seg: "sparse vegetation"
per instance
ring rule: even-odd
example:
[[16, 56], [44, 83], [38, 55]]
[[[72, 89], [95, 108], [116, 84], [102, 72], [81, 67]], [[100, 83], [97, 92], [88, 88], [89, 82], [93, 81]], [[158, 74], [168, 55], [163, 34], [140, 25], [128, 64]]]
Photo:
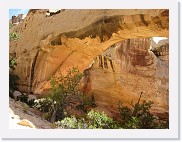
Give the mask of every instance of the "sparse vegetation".
[[[19, 39], [19, 35], [15, 32], [10, 32], [9, 35], [9, 40], [11, 41], [15, 41]], [[10, 30], [13, 26], [12, 23], [9, 23], [9, 28]]]
[[140, 98], [141, 100], [142, 92], [136, 104], [132, 104], [134, 103], [132, 101], [131, 104], [130, 104], [132, 108], [130, 108], [126, 106], [120, 106], [119, 104], [119, 108], [121, 119], [121, 125], [123, 128], [130, 129], [146, 129], [163, 128], [168, 128], [168, 125], [167, 127], [166, 122], [161, 121], [158, 117], [152, 114], [151, 114], [150, 110], [152, 106], [153, 102], [152, 101], [148, 101], [148, 102], [144, 100], [143, 103], [140, 103]]
[[13, 73], [14, 68], [15, 70], [16, 64], [17, 66], [16, 59], [14, 58], [12, 59], [10, 59], [9, 62], [9, 95], [11, 96], [14, 91], [18, 89], [17, 86], [17, 81], [19, 80], [19, 76], [17, 76], [17, 75]]
[[25, 104], [22, 105], [23, 109], [23, 112], [26, 113], [29, 111], [29, 106]]
[[[167, 122], [159, 120], [158, 117], [150, 113], [150, 110], [153, 104], [153, 101], [146, 101], [144, 100], [141, 104], [140, 100], [142, 95], [142, 92], [137, 102], [134, 105], [131, 101], [131, 107], [123, 106], [122, 107], [119, 103], [120, 120], [114, 120], [105, 114], [104, 112], [102, 113], [92, 110], [90, 111], [84, 107], [93, 106], [94, 104], [94, 97], [89, 98], [84, 95], [78, 88], [78, 84], [82, 76], [77, 68], [73, 68], [72, 70], [69, 70], [66, 76], [61, 75], [61, 77], [56, 79], [57, 78], [51, 78], [51, 85], [52, 87], [49, 94], [44, 98], [39, 99], [34, 101], [35, 105], [33, 106], [35, 107], [43, 112], [43, 118], [49, 121], [54, 124], [57, 128], [66, 129], [118, 129], [122, 128], [127, 129], [147, 129], [164, 128], [168, 128]], [[78, 108], [76, 109], [81, 109], [84, 114], [80, 117], [76, 117], [70, 114], [68, 115], [66, 107], [69, 106], [73, 109]]]
[[[17, 81], [19, 80], [19, 76], [18, 76], [15, 74], [13, 72], [17, 65], [17, 63], [16, 58], [13, 58], [9, 59], [9, 95], [11, 96], [13, 92], [13, 91], [17, 90]], [[9, 39], [10, 41], [14, 41], [19, 39], [19, 36], [15, 33], [10, 33], [9, 35]], [[12, 25], [10, 22], [9, 24], [9, 29], [13, 28], [12, 27]]]
[[94, 103], [93, 97], [86, 97], [83, 93], [83, 92], [79, 90], [78, 86], [79, 82], [83, 75], [79, 72], [78, 68], [74, 68], [69, 70], [66, 76], [61, 75], [59, 78], [52, 78], [51, 81], [51, 88], [49, 93], [47, 96], [47, 97], [37, 100], [35, 100], [35, 107], [42, 111], [42, 112], [47, 113], [47, 111], [50, 115], [50, 122], [54, 123], [55, 122], [58, 120], [61, 120], [65, 118], [67, 113], [66, 112], [66, 107], [68, 106], [72, 108], [73, 109], [80, 109], [84, 112], [86, 112], [87, 108], [88, 107], [93, 105]]
[[60, 121], [58, 121], [54, 124], [58, 127], [56, 128], [65, 129], [114, 129], [119, 128], [119, 124], [111, 118], [108, 116], [103, 112], [101, 113], [97, 111], [92, 110], [88, 112], [85, 118], [76, 118], [75, 116], [69, 117], [67, 117]]
[[[79, 90], [78, 85], [82, 75], [77, 68], [74, 68], [69, 70], [66, 76], [61, 75], [59, 78], [51, 78], [51, 88], [49, 93], [46, 97], [29, 102], [27, 95], [22, 95], [19, 99], [29, 105], [23, 106], [23, 110], [26, 114], [30, 108], [28, 106], [36, 108], [43, 112], [42, 118], [47, 120], [51, 122], [56, 128], [63, 129], [123, 129], [121, 128], [128, 129], [147, 129], [164, 128], [162, 129], [168, 128], [168, 121], [162, 121], [156, 116], [150, 113], [150, 110], [153, 104], [153, 101], [144, 101], [140, 104], [140, 98], [141, 100], [142, 92], [137, 102], [134, 105], [131, 101], [131, 107], [125, 106], [121, 106], [119, 103], [120, 121], [114, 120], [108, 116], [103, 112], [101, 113], [93, 110], [89, 111], [89, 106], [90, 108], [95, 105], [94, 98], [93, 96], [88, 97], [84, 95], [82, 91]], [[15, 70], [16, 64], [16, 59], [12, 59], [10, 62], [10, 89], [11, 93], [18, 88], [16, 83], [18, 76], [12, 74], [11, 77], [11, 71]], [[68, 115], [67, 110], [67, 106], [69, 106], [73, 109], [77, 109], [81, 110], [84, 114], [78, 118], [74, 116]]]
[[63, 129], [164, 129], [168, 128], [168, 124], [167, 121], [163, 121], [161, 120], [156, 116], [150, 113], [150, 109], [152, 106], [153, 102], [151, 101], [142, 101], [144, 102], [140, 104], [141, 94], [136, 104], [131, 103], [132, 108], [130, 108], [126, 106], [119, 106], [120, 115], [121, 117], [121, 121], [115, 120], [114, 120], [107, 115], [103, 112], [101, 113], [97, 111], [92, 110], [87, 113], [85, 117], [78, 118], [74, 117], [76, 116], [66, 117], [62, 120], [58, 121], [54, 123], [56, 127], [56, 128]]
[[19, 39], [19, 35], [17, 33], [13, 32], [14, 33], [10, 33], [9, 38], [10, 41], [15, 41]]

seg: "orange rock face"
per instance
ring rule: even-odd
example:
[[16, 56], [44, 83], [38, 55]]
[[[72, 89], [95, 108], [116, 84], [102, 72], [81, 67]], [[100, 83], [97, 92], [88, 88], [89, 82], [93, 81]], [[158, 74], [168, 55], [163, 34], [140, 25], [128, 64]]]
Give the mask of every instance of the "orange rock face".
[[[151, 42], [150, 38], [141, 38], [139, 39], [133, 39], [125, 40], [113, 46], [108, 49], [102, 54], [97, 57], [94, 61], [93, 65], [87, 72], [87, 76], [84, 81], [86, 85], [83, 88], [94, 96], [98, 110], [107, 110], [111, 116], [117, 114], [118, 110], [118, 105], [119, 101], [122, 105], [132, 106], [130, 104], [133, 100], [133, 104], [137, 102], [140, 94], [143, 92], [142, 96], [141, 101], [145, 100], [149, 101], [150, 100], [154, 102], [152, 109], [154, 113], [164, 114], [168, 113], [169, 80], [169, 65], [168, 60], [161, 60], [161, 57], [168, 56], [167, 52], [161, 56], [156, 56], [153, 52], [149, 50]], [[165, 45], [167, 49], [169, 45]]]
[[[59, 76], [60, 72], [65, 73], [67, 69], [77, 66], [81, 72], [89, 68], [91, 62], [99, 55], [112, 45], [125, 39], [139, 38], [147, 38], [155, 36], [161, 36], [168, 37], [169, 33], [169, 11], [160, 9], [150, 10], [145, 9], [133, 10], [128, 9], [124, 10], [103, 10], [65, 10], [59, 13], [49, 17], [46, 17], [46, 10], [31, 10], [23, 22], [14, 27], [13, 31], [17, 33], [20, 37], [19, 41], [10, 42], [10, 56], [16, 56], [17, 60], [17, 66], [14, 73], [20, 77], [19, 86], [19, 90], [25, 92], [32, 92], [35, 94], [41, 94], [49, 89], [50, 86], [49, 81], [52, 76]], [[161, 85], [166, 83], [163, 72], [158, 72], [158, 70], [165, 70], [154, 54], [142, 48], [132, 47], [123, 45], [125, 48], [119, 48], [114, 52], [117, 60], [113, 62], [108, 63], [108, 68], [112, 67], [110, 72], [104, 70], [99, 68], [90, 72], [93, 85], [90, 89], [93, 90], [101, 90], [97, 94], [96, 98], [104, 107], [108, 100], [115, 102], [122, 96], [124, 99], [130, 101], [130, 98], [138, 98], [138, 94], [143, 88], [154, 89], [153, 94], [149, 92], [145, 93], [152, 96], [160, 95], [162, 90], [156, 88]], [[108, 95], [104, 97], [104, 95], [100, 94], [106, 87]], [[157, 100], [163, 109], [164, 104], [160, 104], [161, 100]], [[105, 76], [106, 73], [108, 77], [104, 78], [100, 78], [99, 76]], [[125, 44], [130, 44], [127, 40]], [[148, 41], [143, 41], [140, 44], [144, 43]], [[131, 93], [130, 89], [135, 91]], [[115, 95], [112, 95], [113, 91]]]

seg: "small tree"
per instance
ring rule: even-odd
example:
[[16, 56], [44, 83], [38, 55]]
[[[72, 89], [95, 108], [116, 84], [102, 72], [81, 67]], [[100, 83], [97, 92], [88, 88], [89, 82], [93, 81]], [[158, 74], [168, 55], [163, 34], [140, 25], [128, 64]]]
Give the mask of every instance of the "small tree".
[[147, 129], [158, 128], [162, 128], [161, 125], [164, 122], [160, 122], [157, 116], [154, 115], [150, 113], [150, 108], [151, 108], [153, 103], [152, 101], [148, 101], [148, 103], [145, 99], [142, 104], [141, 102], [140, 104], [141, 95], [142, 97], [142, 91], [141, 94], [136, 104], [132, 104], [134, 103], [132, 101], [131, 104], [132, 108], [130, 108], [126, 106], [120, 106], [119, 104], [119, 108], [121, 119], [121, 124], [123, 128], [132, 129]]
[[63, 119], [64, 117], [64, 113], [66, 106], [76, 107], [77, 106], [83, 101], [83, 94], [78, 88], [78, 84], [83, 75], [79, 72], [78, 68], [76, 68], [74, 67], [71, 71], [70, 68], [66, 76], [61, 75], [59, 78], [52, 78], [51, 81], [51, 87], [52, 87], [48, 96], [51, 99], [52, 103], [52, 115], [50, 121], [50, 122], [54, 123], [57, 120]]

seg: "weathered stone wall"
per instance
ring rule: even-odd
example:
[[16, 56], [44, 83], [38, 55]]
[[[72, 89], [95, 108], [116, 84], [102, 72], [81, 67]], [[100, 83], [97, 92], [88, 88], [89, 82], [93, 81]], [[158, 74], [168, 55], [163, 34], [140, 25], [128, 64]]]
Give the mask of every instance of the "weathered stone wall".
[[27, 15], [21, 14], [17, 15], [19, 16], [12, 16], [12, 20], [11, 20], [13, 25], [17, 25], [18, 24], [22, 21], [23, 21], [26, 16]]
[[[112, 45], [122, 40], [133, 38], [142, 37], [163, 36], [168, 37], [169, 19], [168, 10], [157, 9], [153, 10], [140, 9], [138, 10], [101, 10], [66, 10], [50, 17], [46, 17], [46, 10], [37, 10], [30, 12], [23, 22], [19, 24], [13, 29], [21, 38], [15, 42], [10, 42], [10, 55], [16, 55], [17, 61], [17, 66], [14, 73], [20, 77], [19, 86], [19, 90], [27, 92], [33, 92], [39, 94], [45, 91], [50, 87], [49, 80], [52, 76], [59, 76], [61, 70], [64, 74], [67, 69], [77, 65], [81, 72], [88, 68], [93, 59]], [[133, 58], [133, 64], [137, 64]], [[141, 53], [145, 52], [141, 49]], [[142, 58], [141, 56], [136, 58]]]
[[[112, 116], [117, 116], [118, 112], [118, 103], [120, 102], [124, 105], [130, 106], [129, 105], [133, 99], [134, 104], [138, 99], [142, 91], [143, 93], [141, 101], [146, 100], [153, 100], [154, 104], [151, 111], [163, 117], [167, 117], [168, 112], [169, 84], [169, 65], [168, 60], [163, 61], [151, 51], [149, 50], [151, 45], [151, 38], [138, 38], [136, 39], [131, 39], [125, 40], [113, 46], [108, 49], [103, 53], [96, 58], [93, 65], [87, 72], [87, 76], [83, 82], [85, 83], [83, 90], [87, 93], [94, 95], [98, 111], [99, 110], [103, 110]], [[165, 51], [166, 55], [162, 57], [169, 56]], [[162, 48], [167, 46], [165, 44]]]

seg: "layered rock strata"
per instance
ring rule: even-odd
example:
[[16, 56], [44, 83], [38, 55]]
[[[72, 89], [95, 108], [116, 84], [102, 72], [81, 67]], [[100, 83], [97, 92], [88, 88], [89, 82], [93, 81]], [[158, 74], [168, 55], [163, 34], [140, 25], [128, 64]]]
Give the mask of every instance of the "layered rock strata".
[[[103, 53], [95, 58], [92, 65], [90, 69], [86, 71], [86, 75], [83, 81], [83, 90], [87, 93], [94, 95], [98, 111], [99, 110], [103, 110], [112, 116], [118, 116], [118, 103], [131, 107], [131, 102], [136, 103], [142, 91], [141, 103], [144, 100], [149, 101], [153, 101], [152, 112], [155, 113], [161, 117], [168, 118], [169, 94], [169, 62], [168, 60], [169, 50], [166, 45], [162, 45], [157, 48], [160, 52], [159, 56], [157, 51], [156, 55], [150, 50], [151, 46], [151, 38], [138, 38], [136, 39], [131, 39], [125, 40], [112, 46]], [[160, 58], [163, 57], [163, 59]]]
[[[25, 92], [32, 92], [36, 94], [41, 94], [47, 90], [50, 87], [49, 82], [51, 76], [59, 76], [60, 72], [66, 73], [66, 70], [77, 65], [81, 72], [88, 68], [93, 59], [112, 45], [122, 40], [134, 38], [142, 38], [157, 36], [163, 36], [168, 37], [169, 33], [168, 31], [169, 27], [169, 11], [164, 9], [157, 9], [153, 10], [141, 9], [137, 10], [133, 9], [121, 10], [106, 10], [65, 10], [50, 17], [46, 17], [46, 10], [30, 10], [23, 22], [14, 27], [12, 31], [17, 33], [21, 38], [17, 41], [10, 42], [10, 56], [15, 56], [17, 59], [17, 66], [14, 73], [20, 77], [19, 86], [19, 90]], [[132, 55], [131, 63], [136, 66], [129, 71], [138, 74], [143, 74], [143, 76], [148, 76], [149, 72], [154, 74], [154, 69], [145, 73], [146, 68], [139, 71], [137, 69], [139, 65], [145, 65], [146, 63], [143, 56], [134, 56], [136, 50], [132, 49]], [[147, 52], [143, 50], [139, 50], [138, 52], [143, 55], [144, 54], [146, 58], [152, 58], [152, 55], [149, 56]], [[138, 63], [136, 61], [140, 58], [142, 61]], [[122, 50], [117, 52], [123, 52]]]

